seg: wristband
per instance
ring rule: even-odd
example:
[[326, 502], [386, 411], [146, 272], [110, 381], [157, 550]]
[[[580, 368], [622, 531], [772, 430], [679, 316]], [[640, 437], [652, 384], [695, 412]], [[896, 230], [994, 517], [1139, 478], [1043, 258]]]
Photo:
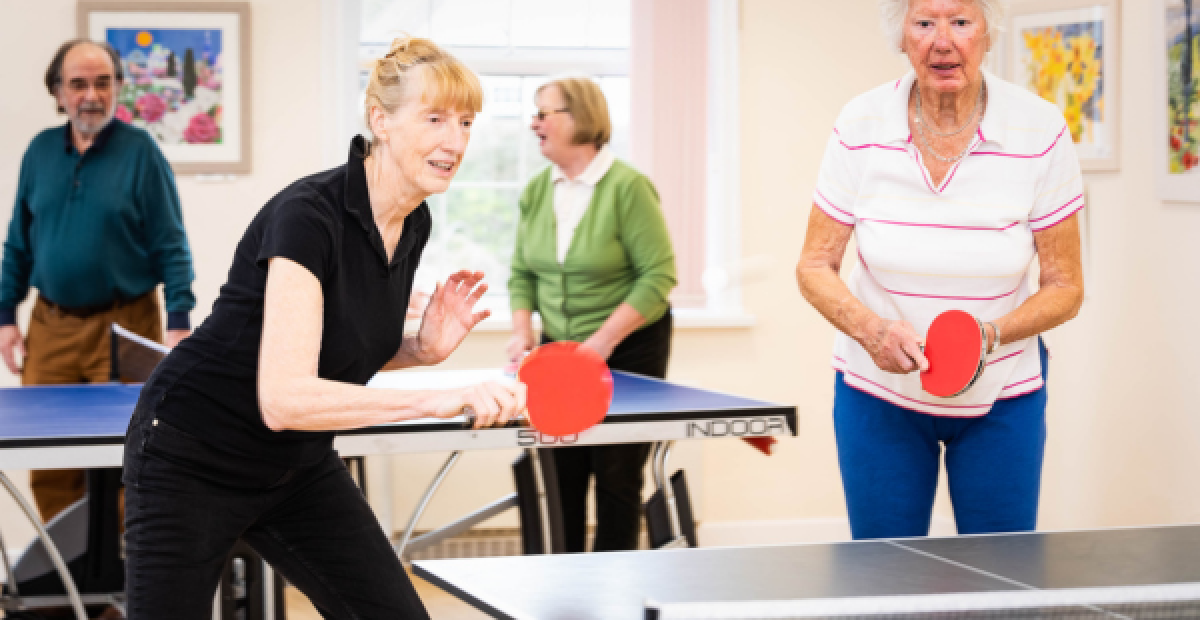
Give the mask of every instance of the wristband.
[[990, 346], [987, 351], [987, 355], [993, 353], [999, 344], [1000, 336], [1000, 331], [994, 322], [989, 321], [984, 323], [986, 325], [990, 325], [994, 332], [994, 337]]

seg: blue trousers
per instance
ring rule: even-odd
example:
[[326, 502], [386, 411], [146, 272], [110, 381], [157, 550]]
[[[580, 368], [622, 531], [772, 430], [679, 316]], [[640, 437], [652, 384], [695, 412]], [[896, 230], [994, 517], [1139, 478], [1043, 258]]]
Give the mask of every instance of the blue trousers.
[[[846, 385], [841, 372], [836, 376], [834, 418], [838, 456], [853, 538], [860, 539], [926, 536], [929, 530], [943, 444], [949, 491], [959, 534], [1029, 531], [1035, 530], [1046, 434], [1045, 413], [1047, 398], [1046, 388], [1019, 397], [996, 401], [987, 415], [974, 418], [938, 417], [908, 410]], [[1044, 378], [1047, 370], [1047, 350], [1038, 339]]]

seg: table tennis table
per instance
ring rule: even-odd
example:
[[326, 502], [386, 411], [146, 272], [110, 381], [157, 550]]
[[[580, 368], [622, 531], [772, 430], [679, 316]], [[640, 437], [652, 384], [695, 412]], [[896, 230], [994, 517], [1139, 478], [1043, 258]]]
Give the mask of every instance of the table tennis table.
[[[543, 450], [570, 445], [595, 445], [637, 442], [655, 442], [653, 461], [656, 487], [673, 504], [673, 488], [665, 473], [672, 443], [678, 440], [766, 437], [797, 434], [796, 407], [696, 388], [623, 372], [614, 372], [614, 398], [604, 422], [575, 436], [552, 437], [520, 425], [475, 430], [464, 428], [462, 419], [421, 419], [338, 433], [334, 445], [342, 456], [450, 451], [451, 455], [422, 498], [397, 549], [403, 552], [415, 525], [433, 494], [463, 450], [525, 448], [534, 469], [541, 538], [539, 552], [562, 550], [561, 525], [555, 527], [556, 517], [553, 459], [539, 457]], [[0, 469], [109, 468], [121, 466], [125, 430], [139, 394], [141, 386], [114, 384], [0, 388]], [[484, 379], [503, 377], [498, 369], [456, 371], [403, 371], [381, 374], [371, 381], [371, 387], [423, 389], [464, 385]], [[430, 544], [517, 504], [518, 498], [510, 496], [425, 536], [422, 542]], [[680, 524], [672, 517], [672, 540], [682, 540]]]
[[[566, 437], [546, 436], [531, 428], [519, 426], [475, 430], [463, 428], [462, 418], [413, 420], [337, 433], [335, 447], [342, 456], [490, 449], [552, 447], [658, 441], [794, 435], [796, 431], [796, 407], [687, 386], [623, 372], [614, 372], [614, 397], [608, 415], [601, 424], [578, 435]], [[141, 389], [138, 385], [90, 384], [79, 385], [0, 388], [0, 469], [120, 467], [125, 431]], [[437, 386], [464, 385], [477, 380], [503, 376], [498, 369], [456, 371], [404, 371], [381, 373], [368, 384], [374, 388], [431, 389]]]
[[1200, 525], [1177, 526], [866, 541], [825, 544], [686, 549], [664, 551], [416, 561], [415, 573], [495, 618], [582, 619], [775, 618], [1071, 618], [1200, 618]]

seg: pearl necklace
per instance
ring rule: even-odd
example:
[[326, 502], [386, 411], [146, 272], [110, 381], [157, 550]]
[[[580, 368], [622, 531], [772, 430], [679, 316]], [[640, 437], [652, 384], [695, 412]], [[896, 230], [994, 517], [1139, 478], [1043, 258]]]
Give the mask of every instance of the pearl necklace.
[[977, 114], [979, 114], [984, 102], [985, 92], [985, 85], [981, 85], [976, 104], [966, 124], [953, 132], [945, 133], [938, 132], [931, 128], [927, 128], [928, 124], [921, 121], [923, 116], [922, 101], [919, 89], [914, 84], [914, 91], [916, 95], [916, 112], [914, 121], [923, 144], [931, 155], [938, 160], [950, 164], [956, 163], [965, 157], [973, 145], [973, 140], [960, 152], [956, 155], [947, 157], [940, 154], [933, 147], [929, 137], [929, 132], [942, 137], [949, 137], [960, 133], [975, 122]]

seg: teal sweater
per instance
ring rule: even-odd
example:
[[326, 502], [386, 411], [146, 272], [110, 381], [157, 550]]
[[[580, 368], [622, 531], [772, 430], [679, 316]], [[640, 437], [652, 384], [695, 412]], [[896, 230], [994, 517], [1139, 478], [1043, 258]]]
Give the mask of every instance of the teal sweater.
[[544, 333], [552, 339], [582, 341], [592, 335], [621, 303], [629, 303], [643, 318], [646, 325], [662, 317], [668, 309], [667, 296], [676, 284], [675, 258], [657, 192], [648, 178], [618, 159], [597, 185], [589, 206], [577, 228], [563, 264], [558, 263], [552, 171], [549, 167], [529, 182], [520, 199], [520, 216], [509, 284], [511, 308], [535, 311], [541, 315]]
[[113, 119], [82, 156], [72, 147], [69, 124], [43, 131], [33, 139], [22, 160], [16, 198], [0, 270], [0, 325], [14, 323], [14, 309], [25, 297], [31, 285], [53, 302], [70, 307], [101, 305], [118, 298], [131, 299], [164, 284], [169, 329], [188, 328], [188, 313], [196, 304], [190, 285], [194, 278], [191, 256], [183, 225], [180, 202], [169, 165], [147, 132]]

